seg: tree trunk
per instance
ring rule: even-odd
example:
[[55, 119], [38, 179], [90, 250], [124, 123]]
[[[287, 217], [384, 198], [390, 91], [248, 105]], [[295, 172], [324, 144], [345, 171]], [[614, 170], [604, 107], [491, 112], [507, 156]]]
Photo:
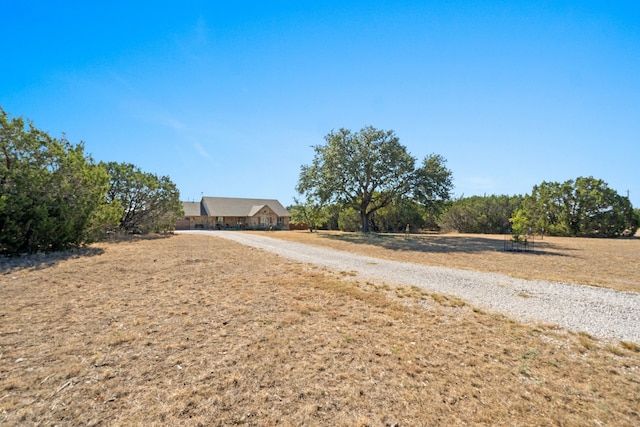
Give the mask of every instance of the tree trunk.
[[361, 213], [361, 232], [366, 233], [370, 232], [369, 223], [369, 218], [370, 214], [366, 214], [366, 210], [361, 210], [360, 215]]

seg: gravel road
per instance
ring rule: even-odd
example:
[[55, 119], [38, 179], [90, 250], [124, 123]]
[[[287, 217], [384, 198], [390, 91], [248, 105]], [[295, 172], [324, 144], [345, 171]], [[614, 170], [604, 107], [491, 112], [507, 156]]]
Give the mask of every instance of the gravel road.
[[461, 298], [474, 306], [502, 313], [516, 320], [540, 321], [557, 324], [574, 331], [582, 331], [601, 338], [640, 342], [640, 294], [619, 291], [583, 285], [511, 278], [505, 275], [431, 266], [373, 258], [350, 253], [290, 242], [264, 236], [228, 231], [185, 231], [179, 233], [193, 233], [210, 235], [235, 241], [239, 243], [272, 252], [288, 259], [322, 266], [339, 271], [355, 271], [364, 279], [380, 282], [418, 286], [427, 290]]

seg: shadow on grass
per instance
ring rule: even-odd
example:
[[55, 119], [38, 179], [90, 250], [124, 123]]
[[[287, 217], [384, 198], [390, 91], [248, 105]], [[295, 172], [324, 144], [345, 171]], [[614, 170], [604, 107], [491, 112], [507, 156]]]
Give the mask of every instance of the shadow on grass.
[[[494, 238], [486, 238], [475, 236], [459, 236], [428, 234], [412, 234], [407, 237], [397, 234], [359, 233], [345, 234], [321, 234], [323, 238], [333, 239], [355, 244], [368, 244], [395, 251], [412, 251], [426, 253], [455, 253], [506, 252], [532, 255], [571, 256], [557, 252], [572, 250], [568, 248], [562, 248], [542, 240], [535, 240], [533, 246], [527, 251], [514, 251], [506, 250], [505, 241]], [[510, 241], [510, 236], [504, 237]]]
[[[62, 251], [46, 253], [28, 254], [20, 255], [13, 257], [0, 256], [0, 274], [8, 274], [12, 271], [23, 269], [44, 269], [54, 266], [60, 262], [68, 259], [95, 256], [102, 255], [105, 249], [94, 247], [81, 247]], [[103, 241], [103, 243], [119, 244], [141, 241], [167, 239], [174, 235], [173, 233], [161, 234], [120, 234], [119, 233], [110, 236]]]
[[76, 248], [63, 251], [48, 253], [43, 253], [24, 255], [13, 257], [0, 257], [0, 274], [8, 274], [14, 271], [24, 269], [30, 269], [39, 270], [49, 268], [55, 266], [60, 262], [70, 259], [102, 255], [105, 249], [93, 247], [87, 247], [85, 248]]

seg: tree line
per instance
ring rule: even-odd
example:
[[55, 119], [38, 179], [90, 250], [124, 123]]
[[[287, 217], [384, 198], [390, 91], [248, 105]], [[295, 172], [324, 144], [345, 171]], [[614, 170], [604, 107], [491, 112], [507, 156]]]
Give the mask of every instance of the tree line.
[[101, 240], [111, 233], [132, 233], [165, 232], [173, 229], [177, 218], [183, 214], [177, 187], [168, 177], [145, 172], [130, 163], [103, 162], [97, 163], [85, 151], [83, 143], [72, 144], [65, 137], [55, 138], [34, 126], [32, 122], [19, 117], [12, 117], [0, 106], [0, 255], [14, 255], [24, 253], [49, 252], [76, 247]]
[[[616, 237], [635, 234], [640, 222], [640, 211], [633, 208], [628, 198], [619, 195], [603, 181], [592, 177], [582, 177], [562, 183], [544, 182], [534, 187], [531, 194], [510, 196], [499, 195], [452, 198], [453, 176], [441, 154], [430, 154], [420, 161], [409, 153], [394, 133], [369, 126], [357, 132], [345, 129], [330, 132], [325, 138], [325, 144], [313, 146], [315, 154], [311, 164], [302, 166], [296, 190], [298, 194], [295, 205], [290, 207], [293, 223], [305, 223], [310, 229], [325, 228], [353, 231], [399, 232], [424, 229], [457, 231], [467, 233], [511, 233], [518, 235], [535, 233], [564, 236]], [[0, 254], [9, 255], [62, 250], [98, 241], [113, 233], [143, 233], [171, 231], [183, 213], [178, 190], [169, 177], [145, 172], [130, 163], [96, 162], [84, 150], [84, 143], [72, 144], [65, 137], [55, 138], [20, 117], [13, 118], [0, 107]]]
[[407, 151], [393, 131], [383, 131], [370, 126], [355, 132], [345, 129], [330, 132], [325, 138], [325, 144], [313, 146], [315, 154], [311, 164], [302, 166], [297, 187], [298, 197], [290, 208], [293, 223], [305, 223], [311, 231], [318, 228], [339, 229], [345, 231], [362, 231], [397, 232], [422, 229], [443, 230], [455, 230], [464, 233], [512, 233], [517, 236], [525, 234], [590, 237], [614, 237], [634, 235], [640, 223], [640, 211], [633, 208], [628, 198], [618, 194], [603, 181], [592, 177], [582, 177], [562, 183], [544, 182], [535, 186], [530, 195], [498, 195], [463, 197], [452, 199], [453, 177], [442, 155], [432, 154], [424, 158], [421, 163]]

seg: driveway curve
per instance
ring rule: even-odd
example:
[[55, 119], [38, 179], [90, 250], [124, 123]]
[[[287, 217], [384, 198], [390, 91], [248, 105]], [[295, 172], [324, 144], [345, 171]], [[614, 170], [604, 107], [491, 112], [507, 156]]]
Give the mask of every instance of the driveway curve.
[[624, 292], [584, 285], [512, 278], [506, 275], [432, 266], [373, 258], [346, 252], [285, 241], [270, 237], [233, 231], [181, 231], [177, 233], [207, 235], [235, 241], [242, 244], [274, 253], [288, 259], [317, 265], [340, 271], [355, 271], [362, 277], [373, 281], [415, 286], [434, 292], [459, 297], [474, 306], [502, 313], [514, 319], [524, 321], [539, 321], [553, 323], [574, 331], [582, 331], [599, 338], [629, 341], [640, 343], [640, 294]]

